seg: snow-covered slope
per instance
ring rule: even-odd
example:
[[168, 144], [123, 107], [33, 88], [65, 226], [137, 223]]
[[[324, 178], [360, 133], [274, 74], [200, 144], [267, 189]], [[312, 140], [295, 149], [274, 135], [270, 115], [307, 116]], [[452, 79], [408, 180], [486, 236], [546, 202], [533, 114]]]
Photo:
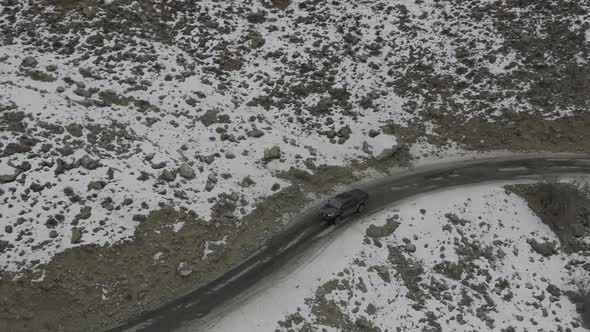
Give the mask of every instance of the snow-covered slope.
[[590, 277], [589, 272], [582, 267], [590, 262], [587, 252], [569, 255], [559, 249], [553, 254], [544, 257], [529, 244], [532, 239], [542, 244], [560, 240], [529, 208], [526, 201], [503, 188], [500, 183], [464, 187], [429, 194], [394, 206], [348, 228], [318, 254], [314, 254], [305, 264], [274, 280], [267, 282], [263, 290], [233, 308], [220, 320], [209, 324], [210, 331], [299, 331], [462, 331], [583, 330], [575, 305], [565, 296], [567, 291], [579, 292], [578, 286]]
[[[52, 0], [36, 1], [3, 0], [0, 4], [0, 182], [1, 269], [14, 272], [49, 260], [52, 255], [72, 246], [94, 243], [101, 245], [129, 239], [143, 216], [165, 204], [190, 210], [205, 221], [212, 220], [211, 208], [228, 197], [238, 206], [227, 214], [232, 222], [249, 213], [255, 201], [289, 185], [275, 175], [293, 166], [313, 172], [315, 165], [348, 165], [353, 160], [367, 160], [400, 143], [414, 143], [427, 137], [444, 145], [447, 139], [437, 140], [434, 130], [438, 121], [449, 127], [477, 116], [500, 123], [520, 112], [551, 118], [586, 110], [586, 96], [571, 98], [585, 82], [583, 77], [568, 85], [558, 80], [587, 67], [587, 40], [578, 38], [586, 33], [587, 6], [570, 0], [551, 9], [557, 28], [540, 29], [536, 48], [565, 35], [573, 42], [540, 56], [541, 51], [529, 52], [532, 43], [515, 43], [515, 39], [530, 40], [538, 21], [548, 15], [534, 6], [513, 6], [502, 1], [481, 0], [457, 3], [434, 1], [213, 1]], [[540, 61], [555, 68], [558, 74], [538, 80], [535, 65]], [[524, 91], [533, 90], [532, 98], [519, 96]], [[518, 29], [505, 24], [518, 19]], [[544, 100], [550, 94], [557, 102]]]

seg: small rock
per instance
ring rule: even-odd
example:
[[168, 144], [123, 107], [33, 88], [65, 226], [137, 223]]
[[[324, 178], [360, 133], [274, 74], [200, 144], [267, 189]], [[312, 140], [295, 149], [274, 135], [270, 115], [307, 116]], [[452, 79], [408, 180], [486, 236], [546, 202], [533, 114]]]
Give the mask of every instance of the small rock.
[[233, 159], [235, 158], [235, 154], [230, 152], [228, 152], [225, 154], [225, 158], [228, 159]]
[[6, 226], [5, 227], [5, 232], [9, 234], [13, 232], [13, 227], [9, 225], [8, 225]]
[[276, 183], [274, 183], [271, 188], [272, 191], [276, 191], [280, 189], [280, 184]]
[[134, 216], [133, 214], [132, 220], [135, 221], [140, 222], [140, 223], [145, 221], [147, 220], [147, 216], [142, 214], [135, 214]]
[[0, 183], [9, 183], [15, 181], [18, 176], [20, 173], [16, 168], [13, 174], [0, 174]]
[[276, 145], [272, 147], [265, 150], [264, 153], [263, 160], [268, 161], [276, 159], [279, 159], [281, 156], [281, 151], [279, 146]]
[[246, 188], [256, 184], [256, 182], [249, 176], [245, 176], [247, 177], [244, 177], [240, 184], [241, 187]]
[[31, 56], [27, 57], [26, 57], [22, 60], [21, 65], [23, 67], [27, 67], [32, 68], [37, 66], [38, 64], [38, 60], [35, 58]]
[[176, 177], [176, 173], [166, 169], [161, 173], [160, 178], [164, 180], [169, 182], [174, 181]]
[[88, 206], [85, 206], [80, 209], [80, 212], [78, 216], [81, 219], [86, 220], [86, 219], [90, 218], [91, 214], [92, 207]]
[[178, 170], [179, 175], [184, 178], [186, 179], [190, 179], [194, 178], [195, 174], [195, 172], [188, 164], [184, 163], [182, 164], [181, 164]]
[[367, 154], [371, 155], [372, 153], [372, 146], [367, 143], [369, 142], [363, 141], [362, 146], [362, 151]]
[[86, 155], [80, 159], [80, 165], [89, 170], [93, 170], [99, 167], [99, 163], [98, 161], [91, 158], [90, 156]]
[[416, 247], [415, 245], [411, 243], [408, 243], [404, 245], [404, 249], [408, 252], [412, 253], [416, 251]]
[[546, 289], [550, 294], [556, 297], [560, 297], [561, 293], [561, 290], [556, 286], [552, 284], [549, 284]]
[[379, 135], [380, 135], [381, 132], [379, 130], [371, 129], [370, 129], [368, 133], [369, 137], [373, 138]]
[[58, 236], [58, 235], [57, 231], [53, 230], [52, 229], [49, 233], [49, 238], [57, 238]]
[[251, 137], [258, 138], [262, 137], [264, 134], [263, 130], [255, 129], [253, 130], [248, 132], [247, 135], [247, 136]]
[[90, 190], [99, 190], [103, 189], [106, 185], [106, 182], [102, 181], [98, 180], [100, 181], [91, 181], [88, 185], [87, 189]]
[[188, 263], [184, 262], [180, 262], [177, 268], [177, 273], [182, 277], [187, 277], [192, 274], [193, 270], [191, 266]]
[[542, 256], [549, 256], [554, 254], [555, 252], [555, 245], [551, 243], [545, 242], [542, 243], [538, 242], [534, 239], [529, 242], [532, 248], [532, 249]]
[[356, 320], [355, 324], [362, 330], [368, 330], [371, 328], [371, 324], [366, 317], [362, 316], [361, 316]]
[[71, 243], [74, 244], [80, 243], [82, 238], [82, 234], [79, 228], [75, 227], [73, 229], [72, 227], [71, 239]]
[[211, 181], [207, 181], [205, 188], [206, 191], [208, 192], [212, 191], [215, 187], [215, 183]]

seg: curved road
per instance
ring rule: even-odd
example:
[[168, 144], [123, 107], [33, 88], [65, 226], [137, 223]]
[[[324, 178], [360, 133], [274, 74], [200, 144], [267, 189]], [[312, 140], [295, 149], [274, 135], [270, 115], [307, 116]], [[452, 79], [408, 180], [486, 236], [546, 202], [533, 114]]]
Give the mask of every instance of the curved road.
[[[140, 316], [110, 330], [110, 332], [135, 331], [140, 332], [160, 332], [177, 330], [189, 323], [194, 326], [196, 321], [210, 313], [214, 309], [234, 298], [256, 285], [258, 281], [284, 266], [297, 257], [298, 253], [308, 248], [320, 240], [319, 234], [328, 227], [319, 219], [316, 206], [311, 208], [291, 223], [292, 226], [274, 238], [261, 249], [241, 264], [210, 284], [153, 311], [144, 313]], [[537, 177], [576, 173], [590, 173], [590, 156], [569, 154], [541, 154], [536, 155], [525, 155], [457, 162], [450, 164], [434, 165], [403, 171], [371, 183], [355, 186], [367, 191], [371, 195], [365, 214], [353, 217], [359, 219], [366, 215], [374, 213], [397, 201], [419, 194], [443, 188], [499, 180], [512, 180], [533, 176]], [[349, 224], [354, 220], [346, 220], [341, 226]]]

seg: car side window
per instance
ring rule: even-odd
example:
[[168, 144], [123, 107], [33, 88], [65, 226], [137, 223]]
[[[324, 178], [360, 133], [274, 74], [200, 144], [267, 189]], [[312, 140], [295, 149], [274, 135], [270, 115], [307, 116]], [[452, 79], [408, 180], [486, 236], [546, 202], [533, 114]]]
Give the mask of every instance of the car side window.
[[345, 202], [343, 207], [346, 209], [348, 209], [352, 207], [354, 202], [354, 200], [350, 199]]

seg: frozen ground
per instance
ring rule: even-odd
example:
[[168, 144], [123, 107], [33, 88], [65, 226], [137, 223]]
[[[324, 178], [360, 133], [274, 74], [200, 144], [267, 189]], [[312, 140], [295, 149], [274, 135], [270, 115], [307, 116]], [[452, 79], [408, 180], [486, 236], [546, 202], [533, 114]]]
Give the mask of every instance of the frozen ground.
[[[556, 102], [520, 97], [516, 93], [528, 89], [544, 97], [546, 87], [554, 83], [547, 77], [540, 84], [529, 65], [540, 58], [514, 43], [514, 37], [534, 39], [535, 47], [567, 32], [575, 42], [547, 53], [543, 61], [565, 75], [586, 70], [588, 40], [577, 37], [587, 35], [588, 6], [571, 2], [553, 7], [559, 26], [527, 31], [538, 21], [527, 17], [537, 9], [532, 6], [519, 7], [493, 1], [475, 1], [465, 5], [431, 1], [313, 2], [284, 0], [227, 2], [159, 1], [76, 1], [72, 0], [14, 1], [0, 2], [0, 149], [0, 199], [3, 207], [0, 213], [0, 269], [12, 273], [50, 260], [53, 255], [71, 247], [88, 244], [105, 245], [132, 238], [137, 225], [152, 211], [166, 205], [185, 210], [204, 221], [239, 224], [242, 217], [250, 213], [255, 202], [289, 185], [277, 175], [293, 166], [313, 173], [318, 164], [346, 166], [354, 160], [365, 161], [406, 143], [417, 158], [455, 144], [438, 135], [437, 128], [463, 123], [477, 117], [505, 124], [507, 114], [535, 114], [542, 118], [558, 118], [586, 111], [586, 96], [572, 98], [569, 90], [552, 91]], [[575, 90], [585, 84], [583, 75], [571, 84], [558, 84]], [[505, 27], [505, 19], [520, 21], [517, 30]], [[474, 142], [488, 142], [489, 134]], [[567, 57], [567, 69], [560, 58]]]
[[[567, 255], [560, 248], [554, 255], [542, 256], [528, 243], [532, 239], [542, 243], [560, 240], [529, 208], [526, 201], [503, 188], [501, 183], [492, 183], [440, 191], [402, 202], [349, 227], [299, 266], [264, 283], [265, 287], [256, 294], [229, 307], [214, 320], [207, 324], [209, 331], [356, 331], [425, 331], [517, 331], [541, 329], [555, 331], [569, 329], [573, 331], [583, 330], [575, 306], [565, 294], [568, 290], [577, 292], [577, 282], [587, 280], [590, 273], [581, 266], [590, 262], [587, 252]], [[192, 327], [188, 326], [182, 331], [191, 331]]]

